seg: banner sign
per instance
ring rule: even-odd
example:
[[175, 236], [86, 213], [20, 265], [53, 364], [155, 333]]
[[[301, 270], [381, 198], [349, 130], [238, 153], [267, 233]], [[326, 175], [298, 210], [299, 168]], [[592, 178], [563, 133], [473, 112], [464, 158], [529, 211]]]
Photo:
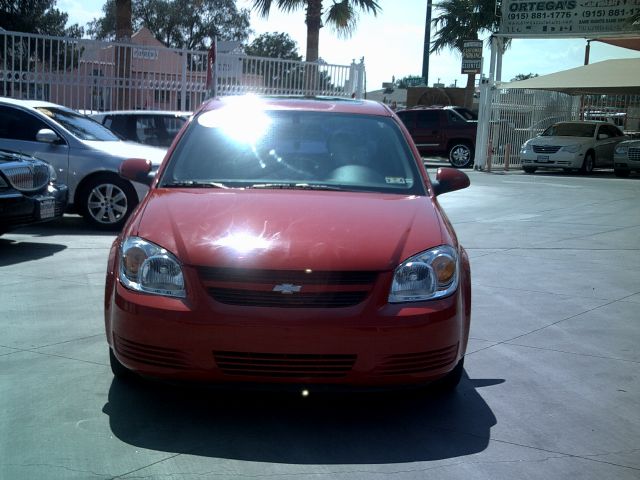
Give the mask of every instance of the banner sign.
[[537, 36], [592, 37], [608, 34], [633, 33], [631, 19], [640, 12], [640, 0], [553, 0], [545, 1], [517, 0], [503, 0], [500, 34], [515, 37]]
[[480, 74], [482, 65], [482, 54], [483, 42], [479, 40], [465, 40], [463, 43], [461, 74]]
[[146, 60], [157, 60], [158, 56], [158, 50], [154, 48], [138, 47], [132, 47], [132, 53], [133, 58], [141, 59]]

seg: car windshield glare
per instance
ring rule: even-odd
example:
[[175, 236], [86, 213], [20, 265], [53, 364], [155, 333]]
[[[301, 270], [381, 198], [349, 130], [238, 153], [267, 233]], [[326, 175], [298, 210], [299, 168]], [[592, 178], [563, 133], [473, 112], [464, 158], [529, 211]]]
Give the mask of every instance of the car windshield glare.
[[395, 122], [387, 117], [290, 110], [265, 110], [235, 113], [225, 107], [200, 114], [180, 141], [160, 181], [160, 187], [200, 187], [206, 184], [234, 188], [278, 188], [330, 190], [338, 189], [375, 191], [385, 193], [424, 194], [424, 186], [411, 151]]
[[65, 109], [44, 107], [38, 107], [37, 110], [57, 122], [73, 134], [82, 140], [97, 141], [119, 141], [119, 137], [103, 126], [89, 117]]
[[593, 137], [595, 132], [596, 125], [587, 123], [560, 123], [547, 128], [542, 134], [542, 136], [559, 136], [582, 137]]

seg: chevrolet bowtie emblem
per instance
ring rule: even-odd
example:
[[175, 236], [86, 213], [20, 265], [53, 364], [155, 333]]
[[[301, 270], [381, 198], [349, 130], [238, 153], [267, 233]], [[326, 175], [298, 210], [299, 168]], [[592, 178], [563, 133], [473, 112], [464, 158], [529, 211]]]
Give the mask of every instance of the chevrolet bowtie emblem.
[[291, 294], [295, 293], [300, 292], [302, 286], [298, 285], [288, 284], [281, 284], [274, 286], [273, 291], [276, 292], [280, 292], [283, 294]]

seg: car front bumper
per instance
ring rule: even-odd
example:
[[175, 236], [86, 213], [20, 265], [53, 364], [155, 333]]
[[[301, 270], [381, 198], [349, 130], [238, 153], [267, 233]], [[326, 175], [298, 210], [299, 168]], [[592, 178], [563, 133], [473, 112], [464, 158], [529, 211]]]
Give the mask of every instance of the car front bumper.
[[49, 185], [45, 191], [34, 194], [26, 194], [12, 189], [4, 192], [0, 191], [0, 231], [6, 231], [28, 225], [55, 220], [63, 215], [67, 205], [68, 193], [68, 189], [66, 185], [56, 184], [54, 185]]
[[614, 157], [614, 168], [622, 170], [631, 170], [640, 171], [640, 156], [635, 156], [631, 157], [629, 154], [623, 155], [617, 155], [617, 153]]
[[241, 307], [219, 304], [204, 292], [197, 292], [185, 300], [140, 294], [126, 289], [113, 275], [108, 275], [105, 302], [105, 321], [108, 342], [118, 360], [129, 369], [143, 375], [172, 380], [204, 381], [213, 384], [252, 384], [350, 386], [357, 387], [389, 387], [424, 384], [442, 377], [452, 370], [464, 356], [468, 338], [470, 315], [470, 281], [465, 273], [455, 294], [449, 297], [433, 301], [399, 305], [385, 303], [375, 306], [375, 300], [388, 285], [391, 274], [379, 274], [381, 278], [367, 300], [352, 307], [327, 309], [317, 308], [287, 308]]
[[531, 152], [523, 153], [520, 154], [520, 159], [522, 167], [551, 168], [572, 168], [576, 169], [581, 168], [584, 158], [584, 153], [574, 153], [558, 151], [558, 152], [550, 154], [539, 154]]

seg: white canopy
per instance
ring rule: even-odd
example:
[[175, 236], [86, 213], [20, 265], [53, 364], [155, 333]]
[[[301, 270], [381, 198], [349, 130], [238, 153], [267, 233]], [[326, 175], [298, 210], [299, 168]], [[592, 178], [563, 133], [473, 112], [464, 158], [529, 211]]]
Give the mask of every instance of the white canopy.
[[572, 95], [587, 94], [640, 94], [640, 57], [630, 59], [622, 59], [608, 60], [555, 73], [515, 82], [501, 82], [497, 88], [514, 88], [548, 90], [562, 92]]

